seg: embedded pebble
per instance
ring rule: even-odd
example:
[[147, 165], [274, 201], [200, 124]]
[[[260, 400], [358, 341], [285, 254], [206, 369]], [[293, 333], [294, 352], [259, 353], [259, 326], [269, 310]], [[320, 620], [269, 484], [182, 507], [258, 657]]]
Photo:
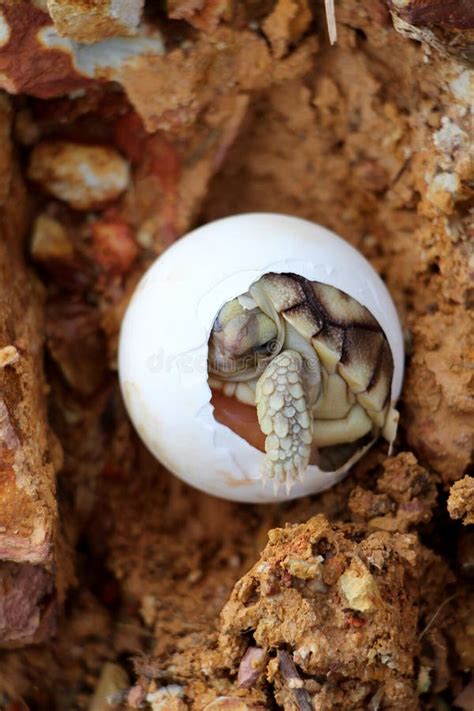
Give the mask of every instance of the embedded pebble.
[[19, 361], [20, 357], [19, 353], [16, 347], [12, 345], [8, 345], [0, 349], [0, 368], [4, 368], [15, 364]]
[[44, 190], [58, 199], [64, 201], [74, 209], [87, 211], [103, 204], [117, 199], [129, 184], [130, 172], [128, 162], [112, 147], [97, 145], [84, 145], [67, 141], [43, 141], [34, 147], [31, 153], [27, 177], [41, 185]]

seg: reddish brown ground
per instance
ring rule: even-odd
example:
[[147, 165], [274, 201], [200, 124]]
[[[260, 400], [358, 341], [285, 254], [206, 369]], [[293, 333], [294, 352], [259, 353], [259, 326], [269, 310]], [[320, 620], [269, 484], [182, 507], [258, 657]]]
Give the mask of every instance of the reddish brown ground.
[[[56, 637], [45, 645], [1, 653], [0, 706], [9, 709], [106, 709], [103, 682], [110, 682], [117, 708], [186, 709], [419, 709], [469, 708], [469, 669], [474, 661], [474, 603], [468, 587], [473, 574], [472, 534], [448, 515], [447, 496], [451, 484], [468, 473], [472, 452], [472, 274], [468, 218], [472, 166], [467, 158], [469, 123], [466, 67], [395, 33], [382, 1], [337, 3], [338, 43], [329, 47], [321, 9], [313, 19], [305, 2], [284, 0], [238, 5], [233, 15], [224, 3], [173, 3], [169, 13], [203, 30], [196, 41], [183, 47], [170, 29], [171, 55], [139, 64], [122, 79], [133, 107], [118, 87], [95, 86], [77, 98], [15, 99], [15, 139], [25, 166], [32, 146], [47, 137], [113, 144], [131, 163], [134, 180], [121, 199], [101, 212], [77, 213], [30, 184], [32, 214], [50, 218], [56, 226], [54, 247], [35, 230], [31, 256], [46, 287], [46, 367], [51, 423], [65, 451], [58, 485], [65, 561], [73, 561], [75, 571]], [[245, 506], [217, 500], [190, 489], [163, 470], [140, 445], [123, 410], [116, 382], [116, 341], [121, 318], [137, 280], [150, 261], [191, 226], [221, 216], [255, 209], [296, 214], [324, 224], [358, 247], [384, 277], [397, 305], [406, 334], [407, 365], [396, 454], [389, 460], [380, 444], [344, 482], [325, 494], [278, 506]], [[467, 478], [453, 490], [449, 511], [455, 518], [472, 516], [472, 489]], [[205, 34], [222, 19], [217, 35]], [[247, 27], [261, 25], [265, 36]]]

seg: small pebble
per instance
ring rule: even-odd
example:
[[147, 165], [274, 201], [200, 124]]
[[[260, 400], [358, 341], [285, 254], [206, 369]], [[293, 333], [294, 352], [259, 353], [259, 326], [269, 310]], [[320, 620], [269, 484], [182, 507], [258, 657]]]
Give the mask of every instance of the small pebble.
[[19, 361], [20, 357], [18, 350], [13, 345], [9, 345], [2, 348], [0, 348], [0, 368], [4, 368], [15, 364]]

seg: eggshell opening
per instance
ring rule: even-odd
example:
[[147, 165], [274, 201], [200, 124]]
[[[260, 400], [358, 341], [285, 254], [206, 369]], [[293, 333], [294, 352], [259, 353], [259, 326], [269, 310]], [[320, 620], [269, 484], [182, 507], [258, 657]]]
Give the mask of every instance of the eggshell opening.
[[260, 428], [257, 415], [256, 407], [239, 402], [236, 398], [227, 396], [217, 390], [212, 390], [211, 402], [215, 419], [222, 424], [228, 427], [254, 447], [265, 453], [265, 436]]
[[119, 375], [125, 403], [134, 425], [147, 447], [170, 471], [191, 485], [213, 495], [244, 502], [271, 502], [285, 500], [324, 490], [343, 478], [351, 462], [333, 472], [323, 472], [314, 465], [309, 466], [302, 481], [295, 482], [288, 497], [283, 486], [276, 493], [272, 483], [262, 484], [259, 473], [263, 454], [214, 418], [207, 369], [208, 341], [214, 320], [220, 308], [229, 300], [247, 291], [250, 285], [267, 272], [294, 272], [310, 280], [330, 284], [344, 291], [369, 309], [385, 331], [394, 359], [392, 402], [400, 395], [403, 373], [403, 344], [401, 328], [392, 300], [385, 286], [369, 263], [352, 247], [327, 229], [299, 218], [281, 215], [256, 213], [229, 217], [198, 228], [174, 244], [151, 266], [138, 285], [122, 324], [119, 347]]

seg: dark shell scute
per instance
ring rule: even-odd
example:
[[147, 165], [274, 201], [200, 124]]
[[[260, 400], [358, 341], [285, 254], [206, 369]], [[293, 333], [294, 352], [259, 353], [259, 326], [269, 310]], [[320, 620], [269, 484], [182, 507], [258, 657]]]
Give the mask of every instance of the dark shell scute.
[[323, 326], [323, 321], [316, 312], [312, 309], [308, 303], [303, 303], [283, 311], [283, 316], [300, 334], [309, 339], [317, 335], [321, 330]]
[[339, 369], [340, 373], [352, 388], [354, 392], [360, 392], [366, 390], [371, 381], [378, 362], [378, 358], [385, 339], [381, 330], [375, 331], [357, 327], [346, 329]]
[[306, 296], [302, 285], [289, 274], [284, 274], [268, 273], [261, 278], [266, 290], [268, 293], [274, 306], [278, 312], [283, 312], [288, 309], [304, 304], [306, 300]]
[[351, 297], [335, 287], [317, 282], [313, 282], [312, 287], [319, 312], [323, 312], [326, 320], [343, 328], [356, 326], [372, 330], [380, 330], [380, 326], [368, 309]]
[[371, 380], [368, 385], [366, 395], [366, 401], [365, 406], [369, 409], [376, 411], [380, 411], [384, 409], [388, 402], [390, 395], [393, 372], [394, 367], [393, 362], [393, 357], [388, 342], [384, 340]]

